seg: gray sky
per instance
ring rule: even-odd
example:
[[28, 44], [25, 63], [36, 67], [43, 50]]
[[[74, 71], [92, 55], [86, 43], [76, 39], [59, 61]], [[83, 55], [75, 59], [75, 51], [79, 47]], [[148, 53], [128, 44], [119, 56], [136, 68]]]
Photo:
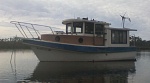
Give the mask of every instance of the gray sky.
[[148, 40], [150, 40], [150, 13], [150, 9], [149, 4], [150, 6], [150, 0], [0, 0], [0, 38], [9, 37], [13, 37], [17, 35], [20, 35], [14, 25], [10, 24], [10, 21], [18, 21], [35, 23], [47, 25], [60, 28], [65, 28], [64, 24], [63, 26], [62, 24], [62, 20], [70, 18], [75, 18], [79, 17], [84, 18], [82, 17], [87, 17], [90, 19], [94, 19], [108, 22], [112, 24], [111, 27], [122, 27], [122, 23], [120, 15], [123, 15], [126, 11], [126, 16], [131, 18], [131, 22], [130, 23], [127, 19], [124, 27], [131, 28], [139, 30], [136, 32], [132, 32], [131, 35], [134, 35], [139, 36], [143, 39]]

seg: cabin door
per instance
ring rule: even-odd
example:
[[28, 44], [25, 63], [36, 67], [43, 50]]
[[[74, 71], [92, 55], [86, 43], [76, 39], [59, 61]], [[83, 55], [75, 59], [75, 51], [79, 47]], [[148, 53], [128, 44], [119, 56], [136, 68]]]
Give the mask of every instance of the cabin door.
[[95, 43], [95, 44], [100, 45], [104, 45], [104, 37], [105, 39], [104, 35], [105, 36], [104, 32], [105, 34], [104, 29], [104, 25], [100, 24], [95, 24], [95, 33], [97, 42], [96, 40]]

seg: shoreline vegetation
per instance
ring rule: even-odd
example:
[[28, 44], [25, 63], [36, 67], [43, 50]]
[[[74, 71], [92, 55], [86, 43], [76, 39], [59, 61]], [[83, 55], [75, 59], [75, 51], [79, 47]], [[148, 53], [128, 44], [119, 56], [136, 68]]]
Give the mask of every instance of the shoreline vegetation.
[[5, 39], [0, 39], [0, 50], [7, 49], [29, 49], [31, 48], [27, 45], [23, 44], [21, 39], [9, 38], [3, 38]]
[[136, 46], [137, 48], [137, 50], [150, 50], [150, 40], [142, 40], [142, 38], [138, 37], [131, 36], [130, 39], [130, 46]]
[[[7, 49], [30, 49], [30, 46], [23, 44], [21, 39], [9, 38], [3, 38], [5, 39], [0, 39], [0, 50]], [[130, 46], [136, 46], [138, 50], [150, 50], [150, 39], [149, 41], [143, 40], [141, 39], [143, 38], [137, 37], [130, 37]]]

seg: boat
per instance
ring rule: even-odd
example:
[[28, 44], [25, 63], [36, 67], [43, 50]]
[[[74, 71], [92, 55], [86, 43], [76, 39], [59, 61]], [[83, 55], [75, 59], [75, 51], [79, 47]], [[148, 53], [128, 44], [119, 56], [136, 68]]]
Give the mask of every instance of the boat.
[[[61, 22], [66, 26], [66, 27], [65, 31], [59, 31], [53, 30], [53, 28], [49, 26], [27, 23], [23, 22], [11, 21], [11, 23], [15, 25], [23, 36], [23, 37], [19, 38], [22, 39], [23, 43], [29, 45], [32, 49], [39, 60], [40, 61], [107, 61], [126, 60], [135, 60], [136, 52], [136, 47], [134, 46], [130, 46], [130, 38], [129, 32], [132, 31], [136, 31], [138, 30], [122, 27], [124, 28], [116, 28], [110, 27], [111, 24], [107, 22], [102, 21], [98, 21], [94, 19], [90, 20], [87, 18], [81, 18], [77, 17], [79, 18], [70, 19], [66, 19]], [[50, 29], [51, 33], [42, 33], [41, 35], [40, 31], [36, 29], [36, 26], [48, 27]], [[31, 34], [31, 38], [28, 37], [26, 31]], [[37, 37], [36, 37], [32, 34], [33, 30]], [[24, 29], [25, 26], [27, 30]]]

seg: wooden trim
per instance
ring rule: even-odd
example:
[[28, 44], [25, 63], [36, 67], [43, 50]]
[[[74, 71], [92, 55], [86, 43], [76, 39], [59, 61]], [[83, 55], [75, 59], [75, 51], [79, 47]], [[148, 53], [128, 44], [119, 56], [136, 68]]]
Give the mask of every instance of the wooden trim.
[[[95, 41], [93, 41], [93, 36], [86, 36], [72, 35], [57, 35], [47, 34], [43, 34], [42, 36], [41, 34], [41, 39], [47, 41], [57, 42], [64, 43], [74, 44], [85, 45], [90, 45], [103, 46], [104, 44], [104, 38], [102, 37], [98, 37], [94, 36]], [[83, 42], [81, 43], [79, 42], [79, 38], [82, 38], [83, 40]], [[60, 41], [55, 40], [56, 37], [60, 37]]]

